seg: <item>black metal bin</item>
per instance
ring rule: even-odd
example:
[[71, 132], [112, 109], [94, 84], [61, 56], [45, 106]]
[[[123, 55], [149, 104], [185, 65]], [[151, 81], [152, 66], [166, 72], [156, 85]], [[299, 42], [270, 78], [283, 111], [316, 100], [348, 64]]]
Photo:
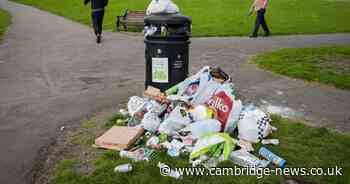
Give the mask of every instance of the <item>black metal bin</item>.
[[146, 35], [144, 41], [146, 45], [145, 51], [146, 67], [146, 79], [145, 83], [146, 87], [150, 85], [158, 88], [163, 91], [184, 80], [188, 76], [189, 64], [189, 48], [191, 32], [191, 18], [178, 14], [166, 14], [164, 15], [153, 15], [145, 17], [144, 22], [146, 28], [155, 30], [150, 35]]

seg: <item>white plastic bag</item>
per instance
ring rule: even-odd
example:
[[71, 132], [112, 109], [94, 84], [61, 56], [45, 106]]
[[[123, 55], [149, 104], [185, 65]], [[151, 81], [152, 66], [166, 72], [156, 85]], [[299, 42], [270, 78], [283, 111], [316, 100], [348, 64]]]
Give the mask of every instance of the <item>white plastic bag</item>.
[[132, 116], [134, 116], [134, 114], [138, 112], [143, 108], [146, 103], [146, 100], [137, 96], [131, 96], [129, 100], [127, 105], [129, 114]]
[[156, 132], [160, 125], [160, 121], [161, 121], [157, 114], [153, 112], [149, 112], [145, 114], [141, 122], [142, 127], [148, 131], [152, 132]]
[[177, 95], [180, 95], [187, 98], [190, 103], [198, 105], [203, 104], [211, 98], [215, 92], [221, 85], [220, 83], [214, 80], [210, 74], [210, 68], [209, 66], [205, 66], [198, 72], [194, 75], [188, 78], [184, 81], [180, 83], [177, 85], [178, 89]]
[[145, 38], [148, 36], [150, 36], [157, 32], [157, 27], [155, 26], [145, 26], [143, 31], [144, 35], [144, 39]]
[[161, 124], [159, 128], [159, 132], [162, 133], [164, 133], [168, 135], [176, 135], [177, 131], [178, 131], [188, 125], [191, 121], [191, 119], [188, 113], [186, 108], [179, 105], [174, 108], [174, 109], [165, 120]]
[[194, 121], [201, 121], [209, 119], [212, 119], [211, 115], [208, 111], [208, 108], [204, 105], [198, 105], [193, 108], [189, 110], [189, 111], [192, 116]]
[[179, 9], [177, 5], [175, 4], [170, 0], [152, 0], [147, 9], [146, 12], [147, 15], [155, 14], [159, 14], [164, 13], [171, 14], [178, 13], [179, 11]]
[[221, 123], [217, 120], [213, 119], [209, 119], [207, 120], [199, 121], [192, 123], [186, 127], [183, 131], [191, 131], [193, 139], [194, 138], [199, 138], [204, 136], [210, 133], [219, 132], [221, 128]]
[[252, 105], [247, 105], [243, 109], [238, 122], [239, 139], [242, 139], [251, 142], [256, 143], [270, 134], [274, 128], [270, 125], [271, 120], [266, 113]]

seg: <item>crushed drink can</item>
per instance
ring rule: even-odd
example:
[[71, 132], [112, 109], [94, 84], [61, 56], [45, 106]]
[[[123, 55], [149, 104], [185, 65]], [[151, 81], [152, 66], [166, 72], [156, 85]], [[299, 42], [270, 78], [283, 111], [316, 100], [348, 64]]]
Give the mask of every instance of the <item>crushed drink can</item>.
[[266, 159], [270, 161], [277, 166], [282, 167], [284, 167], [286, 161], [282, 158], [278, 156], [266, 148], [265, 147], [261, 147], [259, 150], [259, 155], [260, 155]]
[[130, 164], [121, 164], [123, 165], [119, 165], [114, 168], [114, 172], [117, 172], [124, 173], [132, 171], [132, 165]]

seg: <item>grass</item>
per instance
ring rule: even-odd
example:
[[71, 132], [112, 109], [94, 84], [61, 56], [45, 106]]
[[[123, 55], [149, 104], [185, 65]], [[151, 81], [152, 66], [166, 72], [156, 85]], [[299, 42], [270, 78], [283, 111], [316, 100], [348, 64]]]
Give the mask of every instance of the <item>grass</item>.
[[2, 40], [5, 33], [7, 29], [7, 28], [11, 21], [10, 20], [10, 15], [9, 13], [5, 11], [0, 9], [0, 40]]
[[[298, 122], [282, 118], [278, 116], [272, 116], [273, 124], [279, 130], [270, 137], [280, 139], [280, 145], [276, 146], [267, 146], [271, 150], [288, 161], [286, 167], [304, 167], [308, 168], [317, 167], [325, 168], [338, 166], [343, 168], [342, 170], [343, 176], [293, 176], [288, 177], [282, 176], [266, 176], [259, 180], [254, 176], [186, 176], [181, 180], [175, 180], [168, 177], [164, 177], [159, 174], [159, 169], [155, 166], [159, 160], [166, 163], [172, 167], [189, 167], [188, 161], [186, 155], [179, 158], [170, 158], [162, 151], [154, 161], [132, 163], [134, 170], [128, 173], [113, 173], [114, 166], [121, 164], [128, 163], [131, 161], [119, 157], [117, 152], [113, 151], [103, 150], [101, 155], [89, 161], [93, 164], [93, 169], [88, 173], [80, 171], [86, 161], [76, 157], [72, 157], [61, 160], [56, 166], [53, 178], [51, 183], [58, 184], [101, 184], [154, 183], [204, 183], [237, 184], [266, 183], [277, 184], [285, 182], [286, 179], [293, 179], [301, 183], [336, 184], [346, 184], [350, 179], [350, 136], [337, 133], [324, 128], [312, 128]], [[77, 146], [82, 146], [86, 148], [94, 142], [90, 139], [90, 143], [83, 141], [76, 142]], [[86, 130], [95, 127], [91, 120], [82, 127]], [[228, 161], [220, 164], [219, 167], [233, 167], [232, 163]], [[87, 134], [95, 136], [90, 130], [78, 135], [85, 138]], [[255, 145], [256, 151], [261, 145]], [[86, 152], [83, 150], [78, 153]], [[91, 146], [89, 151], [91, 152]]]
[[350, 46], [335, 46], [333, 47], [309, 48], [289, 48], [259, 55], [252, 58], [252, 62], [256, 63], [261, 68], [280, 74], [309, 81], [314, 81], [334, 86], [338, 88], [350, 90]]
[[[346, 0], [308, 0], [304, 1], [290, 0], [281, 0], [279, 1], [270, 1], [267, 13], [267, 20], [273, 34], [306, 34], [323, 33], [350, 32], [350, 1]], [[181, 12], [185, 15], [191, 16], [193, 20], [193, 36], [220, 36], [247, 35], [251, 32], [253, 27], [254, 17], [248, 17], [247, 14], [251, 0], [183, 0], [173, 0], [180, 8]], [[84, 7], [81, 0], [20, 0], [13, 0], [13, 1], [29, 5], [40, 8], [82, 23], [90, 25], [90, 12], [89, 7]], [[127, 8], [133, 10], [145, 10], [151, 0], [129, 0], [117, 1], [111, 0], [107, 10], [104, 29], [114, 29], [116, 15], [120, 15]]]

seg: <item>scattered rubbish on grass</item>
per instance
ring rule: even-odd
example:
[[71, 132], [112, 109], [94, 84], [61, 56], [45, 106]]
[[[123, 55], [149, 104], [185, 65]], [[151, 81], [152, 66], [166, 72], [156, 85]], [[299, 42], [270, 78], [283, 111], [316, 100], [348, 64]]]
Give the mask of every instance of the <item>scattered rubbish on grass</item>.
[[173, 139], [170, 143], [168, 147], [168, 151], [167, 154], [172, 157], [176, 157], [180, 155], [180, 153], [181, 149], [185, 146], [182, 142], [177, 140], [178, 139]]
[[[284, 167], [285, 161], [265, 148], [259, 150], [260, 156], [268, 160], [261, 160], [253, 154], [253, 144], [257, 143], [279, 145], [279, 139], [269, 139], [268, 136], [277, 129], [271, 125], [271, 120], [268, 114], [252, 104], [243, 105], [236, 93], [236, 89], [231, 77], [219, 68], [205, 66], [198, 72], [164, 92], [149, 85], [143, 93], [143, 97], [131, 96], [127, 104], [127, 110], [121, 109], [115, 119], [111, 122], [121, 126], [114, 126], [95, 141], [96, 147], [120, 151], [120, 157], [129, 159], [135, 162], [154, 160], [158, 162], [157, 155], [163, 150], [170, 157], [177, 160], [179, 156], [188, 156], [190, 164], [194, 167], [202, 166], [206, 168], [216, 167], [221, 161], [230, 160], [235, 164], [244, 167], [267, 167], [271, 162], [280, 167]], [[164, 163], [159, 162], [158, 166], [161, 171], [167, 171], [161, 175], [179, 179], [183, 177]], [[128, 166], [115, 168], [119, 172], [130, 171]]]
[[114, 168], [114, 172], [117, 172], [124, 173], [132, 171], [132, 169], [133, 169], [131, 164], [122, 164], [124, 165], [119, 165]]

